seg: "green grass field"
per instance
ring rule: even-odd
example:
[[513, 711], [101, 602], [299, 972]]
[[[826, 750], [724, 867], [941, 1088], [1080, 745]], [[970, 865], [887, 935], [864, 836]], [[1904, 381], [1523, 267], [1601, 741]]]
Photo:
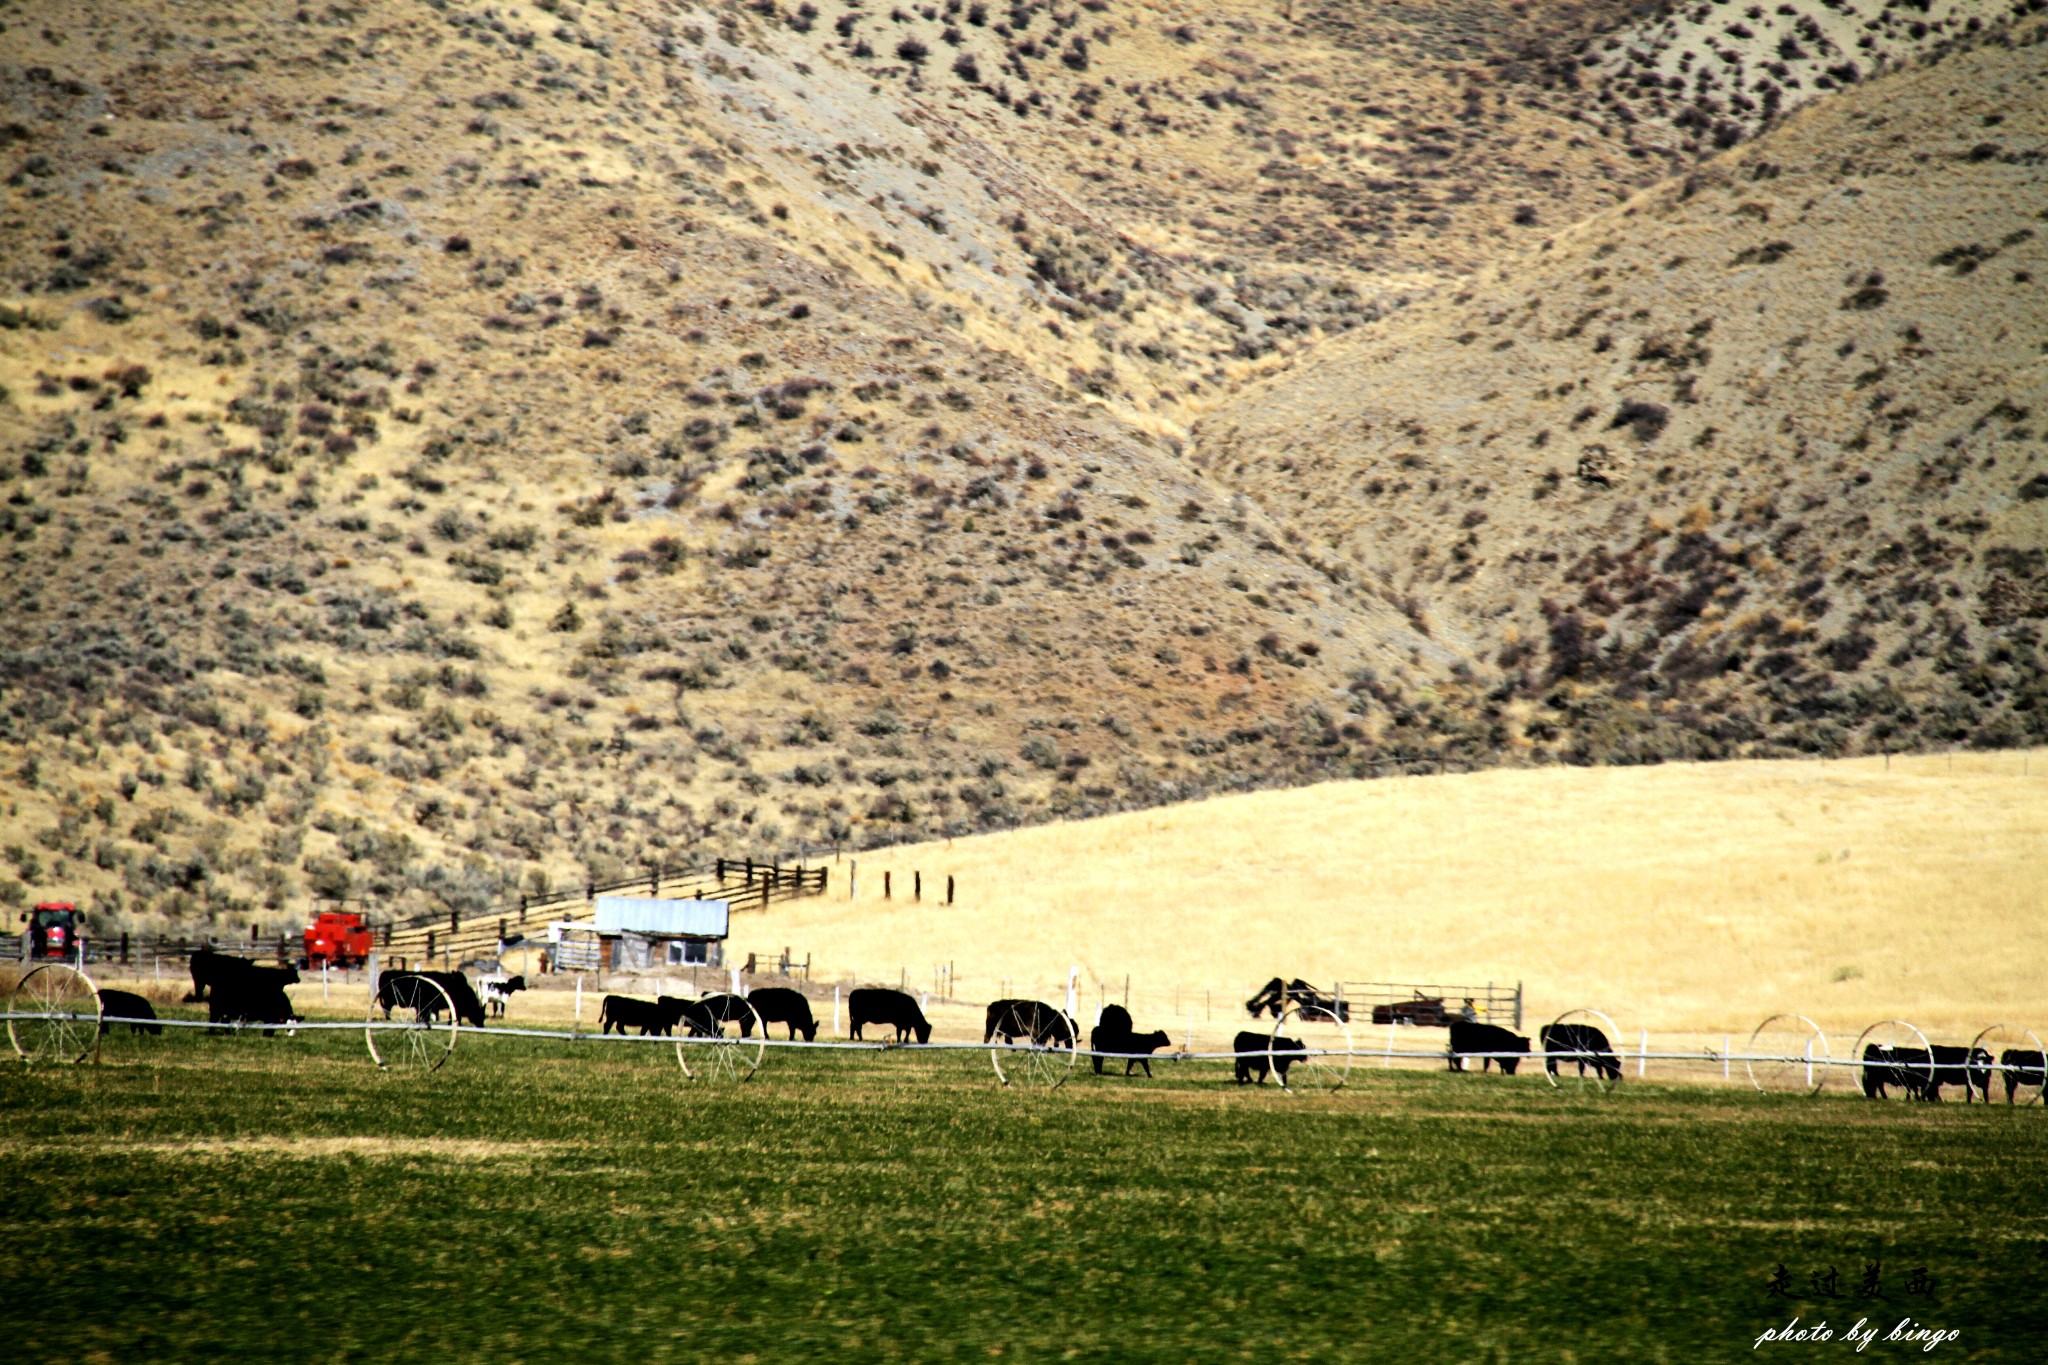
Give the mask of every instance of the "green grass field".
[[[669, 1050], [467, 1038], [446, 1071], [424, 1079], [374, 1074], [355, 1034], [217, 1038], [185, 1033], [119, 1045], [102, 1067], [0, 1070], [0, 1356], [19, 1361], [268, 1361], [1057, 1360], [1698, 1361], [1749, 1357], [1756, 1335], [1796, 1314], [1844, 1328], [1862, 1315], [1961, 1331], [1936, 1357], [2038, 1361], [2048, 1310], [2048, 1114], [2037, 1108], [1881, 1105], [1842, 1095], [1810, 1101], [1630, 1082], [1606, 1097], [1496, 1077], [1361, 1071], [1348, 1091], [1316, 1098], [1234, 1090], [1220, 1064], [1167, 1066], [1155, 1082], [1080, 1077], [1053, 1094], [998, 1091], [983, 1054], [771, 1054], [754, 1082], [724, 1089], [684, 1083]], [[1870, 1262], [1881, 1263], [1886, 1304], [1854, 1296]], [[1788, 1304], [1765, 1291], [1780, 1262], [1802, 1296]], [[1840, 1301], [1815, 1300], [1809, 1275], [1836, 1269]], [[1915, 1267], [1927, 1268], [1932, 1295], [1905, 1292]], [[1819, 1346], [1765, 1346], [1804, 1359]], [[1878, 1341], [1863, 1357], [1907, 1353]]]

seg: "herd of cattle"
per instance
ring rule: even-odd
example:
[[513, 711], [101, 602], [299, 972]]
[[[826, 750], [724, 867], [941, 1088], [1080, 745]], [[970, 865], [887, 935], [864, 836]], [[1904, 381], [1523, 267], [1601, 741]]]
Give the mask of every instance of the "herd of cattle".
[[[1895, 1089], [1912, 1098], [1938, 1103], [1944, 1088], [1961, 1087], [1966, 1101], [1990, 1100], [1993, 1075], [2002, 1075], [2006, 1101], [2048, 1080], [2048, 1058], [2039, 1050], [2005, 1049], [1996, 1060], [1982, 1046], [1911, 1048], [1872, 1043], [1864, 1049], [1860, 1071], [1863, 1094], [1879, 1100]], [[755, 1023], [786, 1026], [788, 1040], [815, 1041], [819, 1026], [806, 996], [793, 988], [763, 987], [742, 996], [715, 994], [696, 999], [663, 996], [651, 1001], [620, 995], [605, 995], [599, 1017], [602, 1033], [720, 1037], [729, 1024], [749, 1038]], [[267, 967], [202, 948], [191, 957], [192, 990], [185, 1002], [207, 1004], [210, 1024], [263, 1026], [265, 1033], [301, 1020], [285, 991], [301, 979], [295, 967]], [[463, 972], [391, 970], [379, 974], [375, 1003], [388, 1019], [396, 1009], [433, 1022], [450, 1006], [461, 1023], [482, 1027], [488, 1016], [502, 1016], [512, 995], [526, 986], [523, 976], [486, 976], [474, 985]], [[931, 1025], [916, 998], [899, 990], [857, 987], [848, 997], [850, 1039], [867, 1042], [867, 1030], [896, 1043], [930, 1043]], [[1004, 998], [986, 1009], [983, 1042], [1074, 1048], [1079, 1030], [1064, 1010], [1038, 1000]], [[1582, 1022], [1541, 1026], [1536, 1040], [1548, 1074], [1557, 1075], [1560, 1062], [1608, 1082], [1621, 1078], [1621, 1060], [1602, 1029]], [[1127, 1077], [1172, 1045], [1166, 1031], [1138, 1032], [1125, 1006], [1105, 1005], [1087, 1039], [1095, 1073], [1102, 1074], [1105, 1060], [1123, 1060]], [[1470, 1059], [1512, 1076], [1530, 1052], [1530, 1039], [1500, 1026], [1464, 1019], [1449, 1019], [1448, 1068], [1462, 1072]], [[1232, 1046], [1237, 1084], [1263, 1084], [1270, 1071], [1285, 1086], [1290, 1068], [1309, 1053], [1302, 1040], [1247, 1030], [1237, 1033]], [[1302, 982], [1275, 978], [1245, 1003], [1252, 1019], [1268, 1011], [1278, 1020], [1290, 1004], [1308, 1019], [1349, 1020], [1349, 1005]], [[149, 1000], [132, 992], [102, 989], [102, 1026], [125, 1022], [133, 1032], [162, 1032]]]
[[1894, 1087], [1911, 1098], [1939, 1102], [1944, 1086], [1961, 1086], [1966, 1103], [1978, 1097], [1990, 1103], [1993, 1074], [2002, 1075], [2006, 1101], [2013, 1104], [2016, 1091], [2041, 1088], [2048, 1072], [2041, 1050], [2004, 1049], [1994, 1065], [1991, 1053], [1982, 1047], [1931, 1045], [1928, 1049], [1872, 1044], [1865, 1046], [1860, 1084], [1866, 1097], [1882, 1099]]

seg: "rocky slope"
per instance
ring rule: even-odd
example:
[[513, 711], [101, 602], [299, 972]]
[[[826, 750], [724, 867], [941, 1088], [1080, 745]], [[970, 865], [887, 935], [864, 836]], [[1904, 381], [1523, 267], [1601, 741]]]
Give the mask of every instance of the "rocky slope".
[[1809, 109], [1764, 139], [1563, 234], [1554, 245], [1325, 349], [1310, 365], [1216, 413], [1197, 430], [1197, 460], [1402, 601], [1502, 695], [1520, 699], [1531, 735], [1569, 733], [1587, 758], [1726, 753], [1764, 743], [1826, 752], [1866, 745], [2038, 742], [2048, 735], [2038, 624], [2048, 611], [2048, 206], [2038, 190], [2048, 136], [2048, 53], [2035, 26], [2014, 43], [1961, 53]]
[[2031, 472], [2039, 333], [2028, 170], [2039, 155], [2039, 47], [1986, 45], [1864, 85], [1667, 187], [1630, 200], [1693, 153], [1604, 112], [1603, 42], [1663, 32], [1615, 7], [914, 6], [414, 3], [358, 9], [173, 3], [109, 10], [17, 2], [0, 9], [0, 590], [1, 898], [67, 894], [142, 928], [297, 918], [311, 896], [368, 898], [383, 914], [483, 902], [517, 884], [604, 877], [645, 862], [884, 842], [1403, 765], [2019, 738], [2028, 732], [2041, 539]]

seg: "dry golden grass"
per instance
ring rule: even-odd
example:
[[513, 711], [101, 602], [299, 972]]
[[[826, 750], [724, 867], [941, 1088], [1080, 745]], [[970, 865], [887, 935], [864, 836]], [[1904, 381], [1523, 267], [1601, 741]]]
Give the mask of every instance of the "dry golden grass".
[[[1228, 1027], [1245, 996], [1273, 974], [1329, 979], [1526, 983], [1529, 1027], [1580, 1004], [1606, 1008], [1629, 1034], [1744, 1034], [1772, 1011], [1801, 1010], [1833, 1033], [1897, 1014], [1939, 1033], [1969, 1032], [2000, 1019], [2042, 1027], [2043, 906], [2048, 890], [2048, 753], [1853, 760], [1514, 771], [1318, 785], [862, 855], [852, 903], [839, 867], [833, 896], [739, 919], [733, 946], [787, 945], [816, 955], [817, 973], [931, 985], [932, 964], [953, 962], [962, 997], [1055, 991], [1077, 964], [1091, 1004], [1097, 979], [1117, 995], [1128, 972], [1140, 1025], [1181, 1023], [1207, 987], [1217, 1031]], [[948, 872], [958, 877], [958, 904], [939, 904]], [[926, 901], [909, 901], [911, 871], [924, 873]], [[883, 869], [894, 872], [895, 899], [880, 901]]]

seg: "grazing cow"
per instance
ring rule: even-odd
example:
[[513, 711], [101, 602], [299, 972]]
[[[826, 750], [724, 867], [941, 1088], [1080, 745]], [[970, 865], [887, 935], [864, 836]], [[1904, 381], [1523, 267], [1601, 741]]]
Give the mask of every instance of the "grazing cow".
[[665, 1013], [664, 1035], [678, 1025], [683, 1026], [687, 1035], [694, 1037], [713, 1037], [721, 1035], [723, 1018], [707, 1004], [711, 997], [696, 1000], [663, 995], [658, 998], [657, 1003]]
[[1288, 1072], [1296, 1059], [1289, 1054], [1302, 1054], [1306, 1052], [1304, 1044], [1297, 1040], [1242, 1030], [1234, 1039], [1235, 1067], [1235, 1082], [1240, 1085], [1256, 1082], [1263, 1086], [1270, 1066], [1275, 1071], [1282, 1086], [1287, 1086]]
[[1073, 1025], [1064, 1012], [1046, 1003], [1033, 1000], [1010, 999], [993, 1002], [986, 1011], [984, 1044], [999, 1036], [1007, 1044], [1026, 1036], [1035, 1044], [1043, 1046], [1073, 1047], [1075, 1040]]
[[491, 1017], [504, 1017], [511, 995], [526, 988], [526, 983], [522, 974], [508, 977], [487, 978], [479, 982], [483, 1000]]
[[1583, 1077], [1589, 1065], [1598, 1076], [1617, 1083], [1621, 1078], [1621, 1067], [1603, 1031], [1594, 1025], [1573, 1023], [1543, 1026], [1539, 1031], [1540, 1049], [1546, 1054], [1545, 1063], [1547, 1074], [1557, 1075], [1560, 1054], [1566, 1062], [1577, 1062], [1579, 1076]]
[[701, 1017], [712, 1022], [712, 1033], [722, 1033], [724, 1024], [737, 1024], [741, 1036], [750, 1036], [754, 1014], [746, 1007], [752, 1003], [750, 999], [728, 993], [716, 993], [703, 996], [693, 1003]]
[[1933, 1073], [1925, 1088], [1924, 1099], [1940, 1103], [1942, 1087], [1959, 1084], [1964, 1090], [1966, 1103], [1971, 1103], [1979, 1092], [1985, 1102], [1989, 1102], [1991, 1058], [1987, 1050], [1973, 1047], [1932, 1045]]
[[931, 1027], [914, 998], [902, 992], [885, 988], [857, 988], [849, 995], [850, 1038], [861, 1040], [863, 1027], [868, 1024], [885, 1025], [895, 1029], [895, 1041], [900, 1044], [913, 1033], [919, 1044], [929, 1043]]
[[1137, 1035], [1130, 1014], [1123, 1006], [1112, 1004], [1104, 1006], [1100, 1017], [1090, 1036], [1090, 1051], [1096, 1054], [1092, 1059], [1095, 1074], [1103, 1074], [1104, 1053], [1121, 1055], [1126, 1062], [1125, 1076], [1129, 1076], [1134, 1065], [1141, 1065], [1150, 1078], [1150, 1055], [1170, 1045], [1170, 1037], [1163, 1031]]
[[[756, 989], [747, 999], [762, 1022], [765, 1038], [770, 1024], [783, 1023], [788, 1026], [790, 1039], [794, 1040], [800, 1030], [806, 1041], [814, 1041], [818, 1027], [806, 997], [797, 990], [781, 987]], [[751, 1021], [742, 1022], [742, 1035], [750, 1035]]]
[[[1449, 1024], [1450, 1035], [1449, 1070], [1463, 1071], [1466, 1054], [1528, 1053], [1529, 1039], [1502, 1027], [1454, 1018]], [[1497, 1060], [1503, 1075], [1515, 1075], [1520, 1062], [1520, 1057], [1482, 1055], [1482, 1072], [1486, 1071]]]
[[[1863, 1061], [1861, 1085], [1867, 1098], [1886, 1099], [1890, 1088], [1897, 1087], [1911, 1099], [1938, 1100], [1939, 1083], [1935, 1080], [1934, 1059], [1927, 1049], [1883, 1046], [1874, 1043], [1866, 1045]], [[1958, 1048], [1953, 1052], [1960, 1054], [1965, 1050]]]
[[203, 945], [192, 954], [189, 965], [194, 989], [182, 999], [187, 1003], [200, 1003], [211, 999], [213, 990], [223, 983], [248, 980], [253, 972], [289, 972], [289, 977], [285, 984], [293, 984], [300, 980], [295, 967], [262, 968], [251, 960], [217, 952]]
[[1910, 1090], [1906, 1078], [1896, 1064], [1892, 1049], [1876, 1043], [1870, 1043], [1865, 1047], [1860, 1070], [1860, 1086], [1867, 1099], [1884, 1099], [1893, 1086]]
[[[285, 992], [287, 986], [298, 981], [298, 974], [294, 968], [262, 968], [250, 966], [244, 973], [212, 979], [208, 996], [209, 1022], [216, 1025], [233, 1024], [285, 1024], [300, 1020]], [[264, 1037], [273, 1037], [274, 1029], [265, 1027]]]
[[131, 1034], [144, 1033], [161, 1036], [163, 1030], [151, 1003], [140, 995], [118, 990], [102, 989], [99, 993], [102, 1012], [100, 1032], [103, 1036], [114, 1023], [127, 1022]]
[[465, 975], [459, 972], [391, 970], [380, 973], [376, 1001], [388, 1020], [394, 1007], [424, 1012], [430, 1023], [444, 1006], [440, 994], [420, 983], [431, 982], [445, 991], [458, 1019], [463, 1023], [482, 1028], [486, 1023], [485, 1009]]
[[[600, 1009], [599, 1020], [602, 1034], [609, 1034], [615, 1030], [623, 1037], [629, 1028], [639, 1028], [641, 1036], [672, 1036], [675, 1026], [685, 1018], [686, 1007], [697, 1003], [663, 995], [654, 1003], [618, 995], [605, 995]], [[702, 1020], [709, 1027], [710, 1021], [706, 1018]]]
[[2014, 1103], [2014, 1095], [2018, 1089], [2027, 1087], [2042, 1088], [2048, 1075], [2048, 1062], [2044, 1062], [2044, 1052], [2037, 1050], [2008, 1049], [2002, 1052], [1999, 1059], [2008, 1104]]

